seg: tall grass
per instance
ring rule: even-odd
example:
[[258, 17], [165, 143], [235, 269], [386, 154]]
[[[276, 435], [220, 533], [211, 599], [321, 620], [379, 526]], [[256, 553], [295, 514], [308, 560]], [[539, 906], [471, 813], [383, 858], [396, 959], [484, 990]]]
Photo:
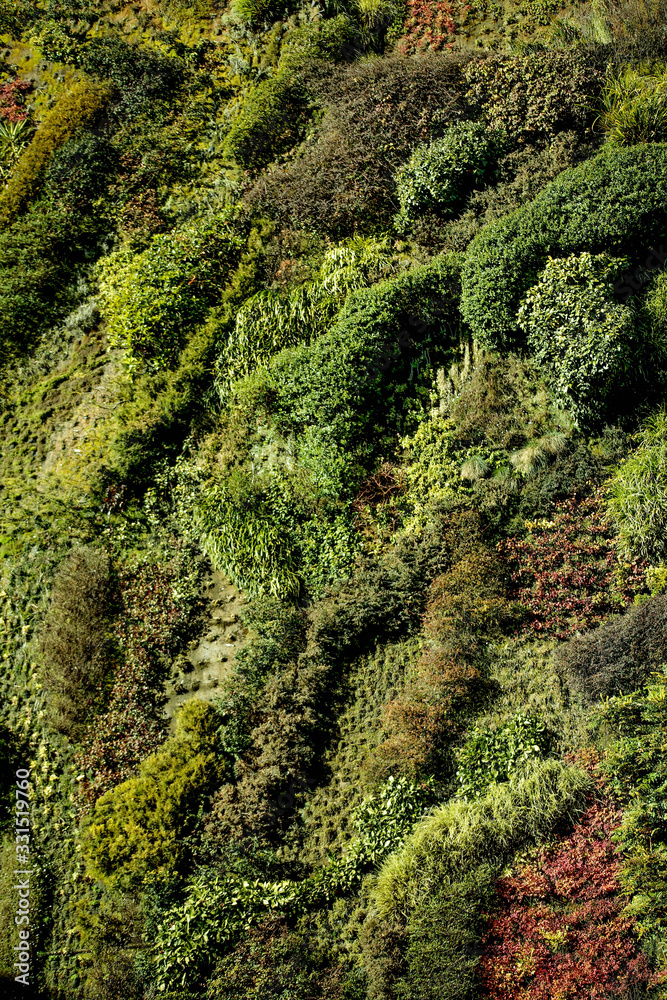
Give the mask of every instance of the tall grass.
[[627, 145], [663, 141], [667, 135], [667, 68], [659, 67], [652, 72], [629, 67], [619, 76], [613, 76], [607, 81], [602, 96], [602, 111], [598, 119], [599, 125], [606, 134], [607, 141], [619, 145]]

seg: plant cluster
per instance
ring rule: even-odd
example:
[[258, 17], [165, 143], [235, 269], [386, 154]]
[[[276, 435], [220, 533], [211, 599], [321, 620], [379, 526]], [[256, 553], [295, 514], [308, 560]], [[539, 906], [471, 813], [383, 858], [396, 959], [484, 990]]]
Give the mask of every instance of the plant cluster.
[[510, 572], [512, 596], [531, 612], [531, 616], [524, 627], [527, 631], [536, 635], [550, 635], [561, 639], [599, 623], [608, 615], [628, 605], [644, 585], [645, 563], [636, 560], [619, 570], [613, 528], [605, 517], [600, 490], [582, 500], [572, 499], [556, 503], [551, 517], [528, 523], [528, 535], [524, 538], [513, 537], [499, 545]]

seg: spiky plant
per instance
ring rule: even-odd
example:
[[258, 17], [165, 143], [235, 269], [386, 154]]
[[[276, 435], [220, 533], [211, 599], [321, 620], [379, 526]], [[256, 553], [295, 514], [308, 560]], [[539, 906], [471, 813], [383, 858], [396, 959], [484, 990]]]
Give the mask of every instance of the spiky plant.
[[472, 456], [462, 464], [460, 474], [461, 478], [467, 480], [475, 482], [488, 476], [492, 471], [490, 463], [481, 456]]

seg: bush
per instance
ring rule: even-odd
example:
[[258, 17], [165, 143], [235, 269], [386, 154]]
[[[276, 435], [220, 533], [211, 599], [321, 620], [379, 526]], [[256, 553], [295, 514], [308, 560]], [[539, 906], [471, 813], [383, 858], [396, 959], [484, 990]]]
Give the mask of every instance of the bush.
[[[489, 901], [492, 880], [520, 845], [541, 840], [572, 820], [583, 810], [591, 781], [583, 771], [549, 760], [534, 763], [507, 784], [493, 785], [485, 797], [469, 803], [454, 800], [435, 809], [429, 817], [420, 823], [398, 852], [388, 858], [372, 885], [368, 920], [377, 915], [383, 922], [395, 922], [407, 932], [408, 946], [404, 952], [407, 967], [404, 973], [387, 977], [374, 997], [444, 997], [460, 1000], [476, 996], [475, 969], [479, 961], [483, 913]], [[370, 981], [376, 980], [383, 954], [372, 956], [366, 949], [366, 965]]]
[[102, 111], [112, 95], [112, 88], [105, 84], [97, 84], [82, 80], [65, 93], [43, 120], [32, 141], [17, 163], [9, 183], [0, 196], [0, 224], [6, 225], [24, 209], [27, 203], [35, 197], [43, 178], [44, 172], [53, 154], [58, 150], [80, 130], [92, 124]]
[[531, 141], [552, 136], [561, 131], [572, 130], [583, 132], [593, 117], [591, 106], [603, 83], [604, 75], [595, 64], [595, 57], [582, 50], [564, 51], [536, 51], [513, 55], [496, 55], [470, 61], [465, 68], [465, 77], [469, 87], [466, 97], [475, 105], [493, 128], [502, 128], [513, 142]]
[[609, 148], [579, 166], [567, 170], [540, 192], [534, 201], [486, 227], [471, 243], [463, 270], [461, 307], [463, 315], [482, 346], [494, 348], [521, 343], [516, 318], [520, 300], [536, 281], [549, 256], [562, 257], [581, 252], [638, 255], [644, 256], [652, 240], [663, 237], [666, 216], [664, 207], [667, 196], [667, 144], [655, 144], [649, 147]]
[[667, 597], [659, 594], [639, 606], [631, 607], [623, 616], [611, 618], [596, 629], [574, 638], [558, 649], [556, 660], [559, 669], [591, 700], [603, 699], [619, 693], [628, 693], [646, 683], [652, 672], [658, 669], [667, 659], [667, 634], [665, 627], [667, 612]]
[[517, 317], [517, 324], [526, 337], [527, 346], [538, 368], [549, 373], [551, 385], [560, 401], [571, 409], [579, 423], [589, 424], [600, 420], [614, 402], [632, 387], [632, 383], [640, 377], [643, 355], [660, 355], [660, 345], [654, 345], [654, 353], [644, 344], [634, 311], [613, 299], [612, 281], [623, 265], [624, 260], [603, 254], [593, 257], [588, 252], [561, 260], [549, 259], [537, 282], [523, 298]]
[[164, 55], [146, 47], [130, 44], [119, 37], [110, 34], [90, 39], [82, 48], [78, 58], [83, 69], [92, 76], [111, 81], [119, 98], [114, 107], [114, 115], [120, 119], [137, 116], [151, 104], [155, 104], [169, 95], [183, 80], [184, 65], [179, 58]]
[[545, 726], [539, 719], [519, 714], [504, 723], [496, 731], [474, 727], [458, 755], [458, 765], [456, 776], [460, 795], [467, 799], [475, 798], [484, 793], [490, 783], [508, 780], [515, 769], [522, 766], [524, 762], [536, 756], [543, 756], [549, 748], [550, 738]]
[[313, 72], [303, 79], [313, 99], [325, 109], [317, 134], [294, 161], [261, 177], [244, 197], [250, 209], [264, 207], [269, 214], [286, 222], [296, 229], [305, 228], [339, 238], [356, 233], [371, 233], [388, 226], [398, 207], [393, 176], [400, 165], [407, 160], [415, 146], [439, 134], [446, 125], [462, 117], [456, 96], [459, 76], [457, 62], [453, 57], [426, 53], [412, 60], [397, 56], [366, 60], [353, 66], [332, 67], [329, 73]]
[[408, 161], [396, 174], [397, 193], [401, 211], [396, 219], [397, 228], [405, 229], [411, 219], [430, 208], [446, 216], [455, 214], [473, 188], [481, 186], [488, 180], [503, 146], [505, 133], [491, 130], [483, 123], [463, 122], [449, 127], [442, 138], [434, 140], [429, 144], [417, 147]]
[[281, 75], [262, 81], [246, 96], [239, 114], [233, 122], [224, 145], [224, 154], [245, 167], [262, 168], [295, 145], [301, 139], [309, 117], [309, 110], [307, 93], [299, 79], [286, 74]]
[[54, 154], [46, 170], [44, 181], [47, 197], [51, 198], [60, 206], [74, 212], [84, 211], [90, 207], [93, 201], [105, 192], [111, 175], [117, 165], [115, 151], [109, 142], [92, 133], [85, 133], [68, 141]]
[[75, 548], [59, 570], [54, 581], [50, 606], [41, 634], [42, 681], [49, 699], [51, 722], [60, 730], [71, 735], [78, 734], [94, 708], [99, 708], [104, 699], [107, 676], [113, 661], [113, 648], [110, 638], [110, 616], [113, 605], [113, 586], [110, 562], [105, 552], [89, 548]]
[[148, 871], [172, 872], [183, 861], [186, 853], [182, 843], [184, 835], [191, 831], [208, 796], [219, 782], [221, 774], [214, 736], [217, 728], [215, 714], [210, 705], [194, 699], [184, 705], [177, 720], [176, 737], [166, 742], [159, 752], [143, 761], [136, 776], [107, 792], [100, 798], [82, 826], [81, 837], [82, 854], [90, 877], [100, 880], [111, 887], [135, 886]]
[[660, 142], [667, 138], [667, 68], [649, 74], [627, 66], [620, 76], [611, 76], [605, 86], [602, 97], [602, 111], [598, 120], [608, 142], [618, 145], [632, 145], [649, 142]]
[[619, 548], [625, 553], [635, 557], [644, 558], [654, 563], [662, 563], [667, 553], [667, 411], [661, 409], [647, 420], [641, 433], [639, 447], [627, 460], [619, 466], [610, 485], [607, 508], [610, 517], [617, 527]]
[[244, 241], [234, 233], [227, 218], [221, 216], [208, 221], [198, 220], [170, 233], [154, 235], [148, 249], [136, 254], [129, 250], [115, 251], [98, 264], [101, 310], [107, 320], [109, 343], [125, 349], [125, 365], [130, 372], [138, 371], [142, 361], [157, 369], [173, 366], [186, 341], [189, 328], [204, 319], [209, 306], [227, 282], [240, 254]]

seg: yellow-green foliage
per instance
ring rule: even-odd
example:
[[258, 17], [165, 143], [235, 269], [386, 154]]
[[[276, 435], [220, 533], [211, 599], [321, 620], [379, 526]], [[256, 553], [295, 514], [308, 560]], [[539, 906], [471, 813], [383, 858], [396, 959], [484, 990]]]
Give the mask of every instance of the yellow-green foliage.
[[667, 67], [659, 66], [653, 72], [628, 68], [618, 77], [611, 77], [606, 83], [602, 99], [602, 112], [598, 120], [609, 141], [617, 145], [630, 145], [641, 143], [663, 141], [667, 135]]
[[574, 817], [582, 810], [591, 781], [584, 772], [552, 760], [531, 763], [522, 774], [512, 778], [508, 784], [492, 785], [485, 797], [473, 802], [452, 800], [440, 807], [418, 826], [401, 850], [387, 860], [375, 880], [371, 900], [381, 917], [406, 916], [427, 897], [432, 887], [473, 867], [487, 863], [501, 863], [523, 842], [546, 836], [560, 821]]
[[216, 720], [215, 711], [205, 702], [194, 700], [185, 704], [177, 718], [176, 736], [166, 742], [159, 752], [146, 759], [140, 766], [139, 774], [101, 796], [81, 829], [81, 847], [88, 874], [112, 887], [130, 886], [150, 870], [173, 870], [183, 858], [182, 838], [192, 826], [201, 805], [219, 781], [220, 769], [214, 747]]
[[0, 225], [6, 224], [24, 209], [36, 194], [44, 171], [53, 154], [80, 129], [93, 123], [111, 96], [113, 88], [108, 84], [102, 84], [84, 80], [76, 84], [64, 94], [44, 119], [32, 141], [19, 160], [7, 188], [0, 197]]

